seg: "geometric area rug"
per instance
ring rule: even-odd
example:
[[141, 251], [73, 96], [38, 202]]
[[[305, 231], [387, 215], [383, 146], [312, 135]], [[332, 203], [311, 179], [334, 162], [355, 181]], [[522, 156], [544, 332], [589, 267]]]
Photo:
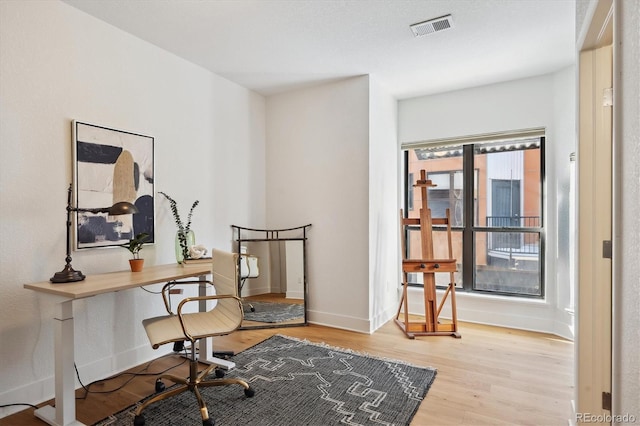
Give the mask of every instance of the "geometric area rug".
[[[413, 366], [401, 361], [372, 357], [349, 350], [283, 336], [278, 334], [232, 357], [237, 367], [227, 372], [226, 377], [240, 377], [247, 381], [255, 391], [255, 397], [247, 398], [239, 385], [205, 388], [201, 390], [211, 416], [217, 426], [234, 426], [243, 425], [266, 426], [301, 425], [310, 426], [345, 425], [409, 425], [436, 376], [436, 369]], [[186, 392], [151, 405], [144, 411], [146, 425], [161, 426], [202, 425], [195, 395]], [[134, 405], [95, 424], [101, 426], [129, 426], [133, 424]]]

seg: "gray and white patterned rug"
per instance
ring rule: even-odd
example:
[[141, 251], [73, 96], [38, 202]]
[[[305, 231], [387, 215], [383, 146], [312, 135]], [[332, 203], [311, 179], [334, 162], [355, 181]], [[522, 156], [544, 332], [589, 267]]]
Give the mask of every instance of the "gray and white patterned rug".
[[[437, 375], [435, 369], [409, 365], [400, 361], [377, 358], [329, 346], [278, 335], [270, 338], [232, 357], [237, 367], [227, 373], [227, 377], [242, 377], [255, 389], [255, 397], [247, 398], [240, 386], [228, 386], [202, 389], [202, 393], [207, 403], [210, 415], [218, 426], [229, 425], [276, 426], [293, 425], [297, 426], [358, 425], [408, 425]], [[145, 410], [146, 425], [163, 426], [202, 425], [195, 397], [188, 391], [152, 405]], [[95, 426], [132, 426], [134, 405], [100, 422]]]
[[[245, 301], [243, 305], [245, 320], [271, 323], [275, 323], [305, 318], [304, 317], [304, 304], [266, 302], [254, 301]], [[251, 311], [250, 306], [254, 306], [255, 311]]]

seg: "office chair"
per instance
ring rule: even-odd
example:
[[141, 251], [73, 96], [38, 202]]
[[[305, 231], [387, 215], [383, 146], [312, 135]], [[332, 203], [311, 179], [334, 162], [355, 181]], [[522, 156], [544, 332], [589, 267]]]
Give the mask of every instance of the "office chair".
[[[198, 362], [196, 356], [196, 341], [203, 338], [229, 334], [239, 327], [243, 318], [242, 304], [238, 294], [238, 255], [214, 249], [212, 253], [212, 270], [213, 282], [205, 282], [214, 286], [216, 295], [184, 298], [179, 304], [176, 313], [172, 312], [168, 291], [177, 283], [167, 283], [162, 290], [163, 298], [168, 315], [145, 319], [143, 323], [151, 345], [155, 349], [164, 344], [185, 341], [191, 341], [190, 356], [190, 373], [187, 379], [171, 375], [162, 375], [159, 379], [167, 379], [180, 385], [159, 393], [143, 403], [135, 412], [134, 425], [139, 426], [146, 424], [142, 412], [150, 405], [186, 391], [193, 392], [199, 404], [203, 426], [212, 426], [216, 423], [209, 416], [207, 408], [199, 388], [237, 384], [242, 386], [247, 397], [254, 396], [254, 390], [243, 380], [231, 378], [223, 378], [224, 373], [213, 364], [198, 374]], [[205, 312], [183, 313], [183, 308], [190, 303], [197, 303], [203, 300], [216, 300], [215, 307]], [[185, 281], [177, 284], [202, 284], [204, 281]], [[215, 373], [216, 378], [206, 379], [211, 373]]]

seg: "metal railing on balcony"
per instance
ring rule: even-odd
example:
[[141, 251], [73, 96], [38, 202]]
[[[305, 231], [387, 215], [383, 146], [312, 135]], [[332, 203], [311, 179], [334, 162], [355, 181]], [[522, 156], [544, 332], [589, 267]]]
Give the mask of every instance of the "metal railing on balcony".
[[[515, 232], [490, 232], [487, 241], [487, 249], [489, 253], [495, 252], [507, 254], [509, 258], [520, 255], [534, 255], [539, 253], [540, 233], [531, 231]], [[536, 228], [540, 226], [540, 216], [488, 216], [486, 222], [488, 228]]]
[[540, 216], [521, 216], [516, 215], [512, 216], [486, 216], [486, 227], [495, 227], [500, 228], [504, 227], [515, 228], [513, 227], [531, 228], [540, 227]]

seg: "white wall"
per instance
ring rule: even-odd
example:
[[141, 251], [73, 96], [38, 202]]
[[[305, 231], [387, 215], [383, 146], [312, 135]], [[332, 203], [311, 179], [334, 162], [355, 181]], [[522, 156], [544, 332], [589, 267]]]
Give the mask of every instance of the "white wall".
[[370, 78], [370, 104], [369, 191], [369, 275], [370, 331], [374, 331], [385, 323], [395, 315], [398, 307], [401, 276], [399, 222], [399, 190], [401, 157], [397, 145], [397, 101], [389, 95], [383, 87], [376, 82], [375, 77]]
[[548, 126], [553, 117], [551, 109], [552, 101], [552, 77], [548, 75], [445, 93], [403, 100], [399, 101], [399, 139], [401, 143], [488, 133], [506, 130]]
[[[615, 21], [616, 31], [620, 41], [619, 46], [614, 48], [614, 56], [620, 59], [613, 69], [619, 70], [619, 76], [614, 82], [615, 97], [619, 99], [614, 108], [619, 107], [615, 125], [618, 129], [614, 136], [616, 146], [614, 155], [615, 183], [618, 188], [615, 203], [614, 250], [613, 339], [614, 350], [613, 357], [613, 379], [612, 383], [613, 413], [620, 415], [627, 413], [635, 415], [636, 421], [640, 421], [640, 265], [637, 258], [640, 251], [640, 216], [638, 212], [640, 203], [640, 91], [640, 1], [617, 1]], [[625, 422], [613, 422], [619, 424]]]
[[308, 320], [315, 323], [366, 332], [370, 331], [368, 302], [369, 293], [369, 76], [362, 76], [269, 97], [267, 101], [267, 221], [270, 228], [286, 228], [309, 224], [307, 254], [309, 290]]
[[399, 152], [397, 148], [396, 100], [370, 76], [361, 76], [270, 97], [267, 101], [267, 221], [270, 228], [285, 228], [312, 223], [308, 236], [308, 277], [309, 283], [308, 318], [310, 322], [363, 332], [373, 332], [391, 318], [397, 308], [399, 273], [399, 248], [397, 214]]
[[576, 91], [576, 67], [570, 67], [553, 75], [553, 115], [554, 123], [551, 129], [551, 137], [557, 143], [550, 143], [546, 145], [547, 150], [546, 179], [549, 192], [547, 196], [548, 214], [554, 216], [555, 228], [555, 233], [547, 238], [547, 246], [554, 244], [555, 260], [555, 277], [551, 277], [551, 282], [557, 285], [547, 285], [547, 290], [555, 292], [556, 307], [553, 332], [571, 339], [574, 337], [574, 315], [571, 303], [571, 271], [574, 266], [570, 261], [570, 252], [575, 249], [570, 244], [573, 223], [570, 217], [570, 188], [571, 184], [570, 167], [570, 154], [576, 150], [575, 142], [576, 138], [576, 111], [575, 107]]
[[[568, 163], [556, 163], [553, 158], [554, 154], [574, 151], [575, 144], [574, 124], [575, 107], [573, 103], [573, 72], [571, 68], [558, 73], [435, 95], [415, 98], [400, 101], [398, 109], [399, 143], [415, 142], [532, 128], [546, 128], [546, 182], [556, 182], [556, 168], [568, 168]], [[568, 283], [568, 270], [561, 273], [566, 274], [566, 280], [559, 281], [556, 268], [556, 257], [569, 257], [569, 252], [559, 253], [557, 249], [559, 239], [568, 238], [568, 234], [558, 234], [557, 187], [547, 183], [544, 196], [547, 240], [545, 258], [546, 297], [543, 301], [471, 294], [457, 292], [457, 311], [459, 320], [477, 322], [556, 333], [569, 337], [570, 325], [557, 322], [565, 317], [559, 314], [564, 305], [556, 290], [556, 285]], [[423, 302], [414, 289], [409, 290], [415, 294], [409, 298], [411, 311], [423, 312]], [[448, 315], [445, 308], [442, 315]]]
[[[192, 219], [198, 242], [224, 249], [231, 248], [231, 225], [234, 221], [265, 225], [265, 101], [260, 96], [57, 1], [23, 2], [3, 0], [0, 4], [0, 264], [0, 336], [0, 404], [24, 401], [38, 403], [53, 396], [53, 339], [51, 321], [52, 308], [48, 299], [23, 288], [24, 283], [47, 280], [64, 266], [64, 252], [66, 191], [72, 176], [71, 147], [71, 119], [155, 136], [156, 190], [166, 191], [177, 200], [181, 210], [186, 211], [195, 199], [201, 200]], [[140, 320], [163, 312], [155, 296], [138, 289], [86, 299], [74, 304], [76, 323], [76, 361], [85, 384], [161, 354], [150, 348]], [[156, 199], [156, 244], [141, 251], [148, 264], [173, 263], [175, 227], [166, 202]], [[128, 252], [124, 249], [87, 250], [73, 255], [73, 266], [88, 274], [127, 269]], [[20, 408], [0, 410], [0, 417]]]

